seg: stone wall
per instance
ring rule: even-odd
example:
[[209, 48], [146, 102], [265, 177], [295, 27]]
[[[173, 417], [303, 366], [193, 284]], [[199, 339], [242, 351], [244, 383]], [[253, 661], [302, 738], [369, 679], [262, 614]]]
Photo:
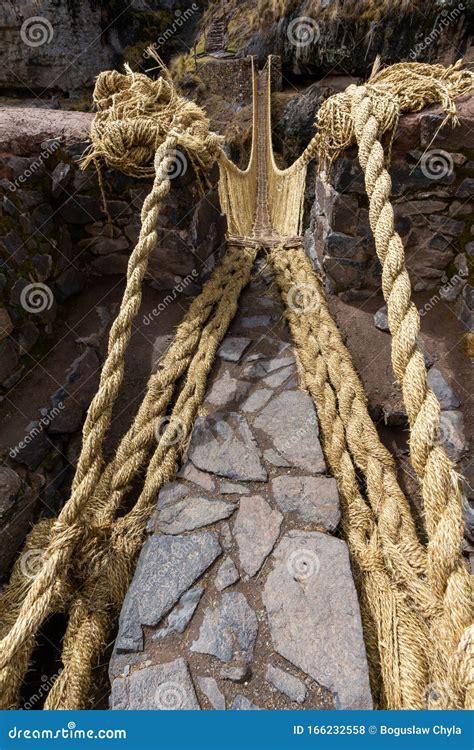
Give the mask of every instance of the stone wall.
[[[138, 237], [141, 207], [152, 181], [138, 181], [108, 169], [103, 171], [107, 209], [114, 226], [109, 226], [102, 201], [96, 171], [81, 172], [77, 161], [88, 145], [87, 136], [91, 115], [75, 113], [49, 113], [47, 121], [26, 133], [25, 128], [35, 113], [10, 110], [4, 113], [0, 109], [0, 118], [11, 124], [13, 116], [19, 121], [17, 138], [13, 129], [6, 137], [0, 124], [0, 184], [2, 199], [0, 206], [0, 281], [1, 297], [0, 318], [0, 382], [3, 392], [13, 386], [24, 372], [26, 355], [39, 345], [44, 348], [54, 332], [54, 322], [62, 304], [83, 290], [90, 275], [125, 274], [129, 257]], [[203, 195], [184, 153], [178, 152], [172, 171], [172, 190], [163, 203], [159, 220], [158, 243], [151, 256], [146, 280], [155, 290], [171, 289], [182, 283], [187, 294], [193, 294], [215, 260], [215, 252], [224, 237], [225, 221], [219, 212], [216, 190], [211, 188]]]
[[[198, 58], [196, 71], [205, 86], [206, 94], [215, 94], [225, 98], [226, 102], [232, 102], [242, 106], [249, 104], [252, 100], [252, 79], [251, 75], [252, 65], [252, 57], [246, 57], [237, 59], [221, 58], [207, 59], [201, 63]], [[278, 91], [282, 89], [281, 60], [278, 56], [272, 56], [272, 91]]]
[[[437, 133], [444, 117], [437, 106], [402, 118], [393, 146], [390, 170], [397, 229], [405, 245], [407, 263], [414, 292], [422, 292], [443, 289], [451, 301], [455, 299], [463, 322], [468, 327], [472, 325], [472, 288], [469, 283], [474, 249], [474, 240], [472, 235], [474, 172], [474, 153], [471, 134], [474, 126], [474, 96], [459, 102], [460, 125], [454, 129], [444, 128]], [[312, 227], [309, 234], [314, 234], [314, 256], [324, 273], [327, 289], [347, 300], [371, 296], [381, 285], [381, 270], [368, 223], [368, 206], [362, 174], [354, 149], [339, 159], [334, 166], [328, 183], [317, 179], [315, 200], [312, 210]]]

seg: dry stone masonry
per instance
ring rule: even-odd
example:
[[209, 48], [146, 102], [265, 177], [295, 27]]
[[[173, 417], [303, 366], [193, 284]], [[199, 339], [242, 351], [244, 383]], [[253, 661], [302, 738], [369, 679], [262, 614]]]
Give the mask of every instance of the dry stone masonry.
[[329, 476], [319, 441], [317, 420], [310, 397], [300, 386], [280, 304], [271, 297], [271, 280], [264, 277], [261, 267], [242, 298], [239, 313], [219, 351], [218, 363], [178, 478], [161, 489], [137, 568], [123, 607], [110, 668], [112, 688], [110, 703], [112, 709], [197, 710], [254, 710], [272, 708], [372, 708], [372, 704], [359, 608], [346, 544], [337, 536], [340, 510], [335, 480]]

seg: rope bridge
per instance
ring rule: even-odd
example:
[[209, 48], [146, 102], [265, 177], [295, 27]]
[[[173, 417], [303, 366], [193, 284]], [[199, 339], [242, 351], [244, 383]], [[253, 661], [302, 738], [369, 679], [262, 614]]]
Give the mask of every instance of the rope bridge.
[[[402, 242], [394, 227], [390, 177], [386, 167], [390, 148], [382, 145], [383, 134], [393, 137], [400, 114], [440, 102], [451, 125], [457, 122], [455, 99], [471, 89], [474, 77], [458, 64], [448, 67], [405, 62], [373, 73], [368, 82], [327, 99], [318, 113], [316, 135], [295, 163], [282, 171], [275, 162], [271, 140], [271, 58], [263, 72], [253, 71], [253, 134], [248, 168], [241, 170], [226, 156], [202, 109], [178, 95], [165, 70], [157, 81], [126, 68], [126, 75], [111, 71], [100, 74], [93, 94], [97, 112], [91, 131], [92, 145], [83, 165], [103, 161], [135, 177], [153, 177], [153, 186], [142, 208], [140, 234], [128, 264], [126, 289], [112, 330], [98, 390], [91, 403], [83, 429], [83, 441], [70, 496], [57, 518], [39, 521], [30, 532], [23, 551], [43, 549], [42, 566], [33, 581], [26, 577], [18, 560], [0, 600], [0, 708], [14, 708], [41, 628], [50, 614], [66, 613], [67, 627], [62, 646], [63, 670], [46, 698], [46, 709], [80, 709], [89, 706], [93, 670], [111, 637], [159, 489], [174, 477], [206, 391], [207, 380], [218, 348], [237, 310], [240, 293], [249, 281], [257, 252], [265, 253], [274, 272], [307, 388], [316, 405], [326, 458], [337, 481], [343, 509], [343, 525], [359, 595], [375, 705], [388, 709], [458, 708], [473, 707], [471, 583], [461, 554], [463, 530], [460, 480], [438, 439], [440, 404], [427, 384], [424, 360], [418, 346], [419, 316], [413, 302]], [[407, 498], [399, 485], [394, 460], [381, 442], [368, 411], [364, 389], [329, 309], [322, 286], [303, 249], [301, 233], [306, 167], [315, 156], [328, 165], [350, 145], [357, 145], [369, 202], [370, 222], [382, 268], [382, 286], [392, 338], [392, 365], [402, 391], [410, 425], [410, 458], [419, 480], [424, 506], [426, 544], [419, 539]], [[142, 281], [157, 238], [156, 226], [161, 202], [170, 189], [169, 170], [177, 147], [184, 148], [196, 169], [207, 170], [217, 161], [220, 170], [219, 195], [228, 223], [227, 252], [188, 309], [169, 349], [149, 379], [142, 404], [108, 465], [103, 460], [103, 444], [123, 376], [125, 353], [141, 300]], [[295, 291], [312, 296], [309, 312], [299, 313], [287, 301]], [[139, 476], [140, 493], [132, 504], [128, 492]], [[166, 414], [166, 428], [157, 440], [155, 425]]]

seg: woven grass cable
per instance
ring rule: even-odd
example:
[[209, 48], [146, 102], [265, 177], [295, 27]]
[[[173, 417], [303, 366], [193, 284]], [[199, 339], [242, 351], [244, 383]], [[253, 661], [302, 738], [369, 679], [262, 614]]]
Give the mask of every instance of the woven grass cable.
[[[391, 179], [385, 166], [386, 156], [381, 141], [382, 134], [392, 129], [402, 111], [416, 111], [430, 103], [439, 102], [445, 110], [445, 122], [457, 123], [455, 98], [472, 89], [474, 77], [469, 71], [462, 71], [459, 63], [446, 69], [441, 66], [429, 66], [414, 63], [397, 65], [375, 74], [366, 86], [350, 86], [346, 91], [326, 101], [318, 114], [319, 132], [310, 148], [316, 146], [323, 155], [333, 160], [347, 146], [357, 143], [369, 201], [369, 219], [374, 236], [377, 254], [382, 264], [382, 287], [388, 310], [389, 327], [392, 335], [392, 365], [401, 387], [410, 425], [410, 457], [421, 484], [428, 541], [427, 554], [428, 576], [431, 588], [441, 603], [440, 615], [431, 622], [431, 638], [435, 648], [431, 666], [431, 683], [442, 686], [449, 699], [449, 707], [460, 708], [465, 698], [460, 691], [460, 673], [467, 674], [466, 665], [460, 662], [459, 644], [472, 620], [472, 590], [461, 552], [463, 532], [462, 500], [458, 477], [439, 440], [439, 401], [427, 385], [424, 358], [417, 345], [420, 324], [419, 315], [411, 300], [411, 286], [405, 263], [403, 243], [394, 229], [393, 209], [390, 203]], [[468, 694], [472, 688], [465, 684], [463, 690]]]
[[85, 162], [103, 157], [126, 172], [148, 176], [154, 170], [153, 187], [143, 206], [141, 214], [142, 224], [137, 244], [129, 259], [126, 287], [118, 315], [111, 329], [107, 357], [103, 367], [98, 391], [90, 405], [83, 430], [83, 442], [70, 497], [53, 525], [41, 568], [29, 587], [13, 624], [0, 643], [0, 682], [8, 683], [16, 681], [14, 661], [18, 664], [22, 650], [26, 652], [39, 627], [52, 610], [57, 587], [67, 576], [74, 550], [82, 538], [87, 508], [92, 499], [102, 472], [102, 445], [123, 375], [125, 351], [130, 337], [132, 322], [140, 307], [142, 282], [146, 271], [148, 258], [156, 243], [156, 224], [162, 199], [170, 189], [169, 171], [172, 167], [176, 146], [181, 145], [193, 153], [200, 164], [208, 167], [214, 159], [219, 138], [208, 131], [209, 122], [199, 108], [174, 94], [166, 82], [153, 82], [146, 76], [130, 73], [126, 76], [107, 72], [98, 77], [95, 94], [99, 110], [92, 133], [93, 146]]
[[[377, 650], [377, 659], [370, 662], [380, 665], [380, 675], [373, 671], [371, 682], [374, 697], [381, 709], [426, 708], [425, 698], [430, 650], [427, 627], [422, 616], [413, 606], [413, 599], [421, 598], [432, 607], [429, 592], [420, 575], [424, 572], [423, 555], [410, 519], [407, 503], [397, 483], [393, 464], [379, 439], [368, 413], [362, 387], [348, 351], [329, 312], [322, 288], [303, 249], [297, 248], [284, 251], [277, 247], [269, 254], [285, 307], [285, 311], [304, 373], [305, 383], [315, 402], [326, 456], [339, 487], [343, 505], [343, 523], [357, 580], [363, 614], [365, 640]], [[357, 468], [363, 469], [369, 503], [363, 497], [356, 474]], [[349, 399], [352, 409], [344, 405]], [[297, 300], [298, 289], [303, 296]]]

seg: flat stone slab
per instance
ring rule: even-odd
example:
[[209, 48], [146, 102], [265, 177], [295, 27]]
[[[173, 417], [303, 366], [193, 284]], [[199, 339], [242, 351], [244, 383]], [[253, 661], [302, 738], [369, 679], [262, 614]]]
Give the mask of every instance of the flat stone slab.
[[255, 391], [249, 395], [242, 405], [242, 410], [246, 412], [253, 413], [257, 411], [263, 407], [268, 401], [274, 392], [269, 388], [262, 388]]
[[198, 677], [198, 685], [215, 710], [225, 710], [226, 706], [225, 697], [219, 688], [216, 680], [211, 677]]
[[142, 625], [155, 627], [170, 610], [182, 595], [204, 572], [222, 552], [216, 533], [210, 531], [181, 537], [162, 535], [149, 537], [145, 543], [140, 554], [136, 571], [122, 608], [116, 645], [118, 652], [143, 650], [143, 636]]
[[259, 449], [245, 418], [241, 415], [233, 412], [227, 415], [216, 413], [212, 415], [198, 417], [193, 431], [188, 453], [190, 459], [197, 468], [234, 480], [255, 481], [266, 481], [267, 473], [261, 461]]
[[185, 531], [191, 531], [211, 524], [228, 517], [236, 510], [235, 504], [222, 501], [209, 499], [201, 496], [188, 496], [175, 503], [167, 504], [156, 516], [156, 528], [166, 534], [179, 534]]
[[311, 398], [306, 392], [294, 390], [284, 392], [274, 397], [262, 410], [254, 421], [254, 427], [261, 430], [272, 440], [274, 447], [291, 465], [313, 473], [322, 473], [327, 469], [319, 440], [319, 429], [315, 411]]
[[239, 693], [235, 698], [231, 706], [231, 710], [263, 710], [258, 706], [257, 706], [244, 696]]
[[138, 669], [128, 676], [116, 678], [113, 682], [110, 703], [111, 708], [115, 710], [201, 710], [198, 702], [185, 660], [181, 657], [174, 661], [156, 666], [150, 666]]
[[218, 591], [221, 591], [239, 580], [239, 573], [234, 563], [230, 557], [224, 559], [219, 568], [214, 583]]
[[273, 685], [278, 690], [284, 694], [292, 701], [300, 704], [304, 702], [307, 696], [307, 689], [302, 681], [290, 674], [270, 664], [267, 668], [265, 677], [266, 681]]
[[172, 633], [183, 633], [190, 621], [198, 605], [204, 590], [202, 587], [195, 587], [185, 592], [181, 597], [177, 605], [170, 613], [168, 617], [168, 623], [166, 627], [160, 629], [154, 634], [153, 639], [160, 639]]
[[241, 497], [240, 506], [233, 527], [233, 535], [237, 543], [241, 567], [250, 576], [254, 576], [258, 571], [272, 549], [278, 537], [283, 516], [278, 510], [273, 510], [262, 496]]
[[191, 644], [191, 651], [213, 655], [224, 662], [230, 662], [235, 659], [249, 663], [253, 657], [253, 651], [258, 629], [258, 624], [256, 616], [243, 594], [239, 592], [229, 592], [222, 594], [215, 608], [208, 608], [205, 612], [198, 639]]
[[359, 606], [353, 580], [346, 544], [341, 540], [319, 532], [290, 531], [283, 538], [272, 555], [273, 568], [267, 579], [262, 597], [267, 613], [270, 632], [275, 651], [333, 693], [336, 707], [340, 709], [372, 709], [366, 653], [363, 638]]
[[214, 382], [206, 398], [207, 402], [215, 406], [224, 407], [234, 402], [240, 402], [246, 395], [251, 385], [250, 383], [234, 378], [226, 371], [219, 379]]
[[301, 520], [320, 524], [331, 533], [335, 530], [340, 520], [340, 504], [335, 478], [306, 476], [290, 476], [280, 475], [272, 480], [271, 485], [274, 498], [278, 506], [284, 513], [295, 512]]
[[218, 350], [218, 356], [225, 361], [238, 362], [247, 347], [248, 347], [252, 339], [244, 337], [226, 337]]

